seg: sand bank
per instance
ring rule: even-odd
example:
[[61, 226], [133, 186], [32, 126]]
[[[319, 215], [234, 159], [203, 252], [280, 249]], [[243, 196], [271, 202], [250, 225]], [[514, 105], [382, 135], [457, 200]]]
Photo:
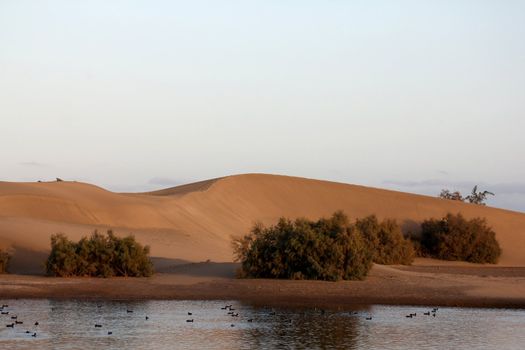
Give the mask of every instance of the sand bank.
[[135, 300], [158, 299], [199, 300], [236, 300], [261, 305], [272, 306], [323, 307], [343, 309], [368, 304], [416, 305], [525, 308], [525, 268], [443, 263], [419, 258], [413, 266], [393, 266], [375, 265], [366, 281], [344, 281], [338, 282], [234, 279], [236, 264], [224, 264], [208, 263], [188, 264], [165, 268], [163, 273], [159, 273], [150, 278], [53, 278], [36, 276], [0, 275], [0, 298], [100, 299], [122, 299]]

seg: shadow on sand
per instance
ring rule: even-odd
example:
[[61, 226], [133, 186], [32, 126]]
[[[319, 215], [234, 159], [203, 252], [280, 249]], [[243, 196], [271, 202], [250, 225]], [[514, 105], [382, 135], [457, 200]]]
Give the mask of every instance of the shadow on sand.
[[212, 262], [210, 261], [194, 263], [178, 259], [152, 258], [157, 274], [158, 273], [183, 275], [197, 277], [210, 277], [231, 278], [235, 278], [236, 274], [236, 270], [240, 267], [240, 263], [224, 262]]
[[13, 246], [9, 251], [11, 257], [8, 268], [8, 272], [13, 274], [28, 275], [45, 275], [45, 262], [50, 252], [40, 251], [36, 251], [23, 248], [19, 246]]
[[[234, 263], [220, 263], [208, 261], [204, 262], [191, 262], [180, 259], [172, 259], [160, 257], [151, 257], [156, 272], [166, 274], [174, 274], [198, 277], [211, 277], [234, 278], [236, 271], [240, 264]], [[9, 274], [45, 276], [45, 262], [48, 256], [49, 252], [28, 250], [18, 246], [15, 246], [10, 250], [11, 258], [8, 269]]]

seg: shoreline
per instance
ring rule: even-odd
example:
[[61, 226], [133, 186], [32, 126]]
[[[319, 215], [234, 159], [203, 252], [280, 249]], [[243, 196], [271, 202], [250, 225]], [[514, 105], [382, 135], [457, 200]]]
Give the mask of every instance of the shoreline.
[[344, 281], [334, 282], [295, 280], [234, 279], [235, 264], [200, 263], [178, 266], [171, 271], [158, 273], [152, 277], [146, 278], [117, 277], [105, 279], [101, 278], [75, 277], [66, 278], [22, 275], [0, 275], [0, 299], [98, 300], [235, 300], [259, 306], [324, 308], [344, 310], [375, 305], [394, 305], [525, 309], [525, 268], [442, 264], [429, 266], [424, 260], [411, 266], [394, 266], [374, 265], [370, 275], [363, 281]]

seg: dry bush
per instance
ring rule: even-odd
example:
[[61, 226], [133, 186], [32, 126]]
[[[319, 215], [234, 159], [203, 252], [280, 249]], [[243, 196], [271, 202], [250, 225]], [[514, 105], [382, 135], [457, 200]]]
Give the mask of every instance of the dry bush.
[[112, 231], [108, 231], [106, 235], [101, 234], [96, 231], [88, 238], [84, 237], [78, 242], [70, 241], [64, 234], [56, 234], [51, 237], [51, 252], [46, 262], [46, 270], [49, 275], [62, 277], [75, 276], [109, 277], [114, 276], [147, 277], [153, 274], [153, 266], [149, 258], [149, 247], [136, 242], [133, 236], [121, 238], [115, 236]]

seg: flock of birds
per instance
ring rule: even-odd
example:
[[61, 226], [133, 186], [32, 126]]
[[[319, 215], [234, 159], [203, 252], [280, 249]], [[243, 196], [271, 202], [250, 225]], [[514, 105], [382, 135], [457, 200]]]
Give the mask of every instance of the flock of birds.
[[[227, 305], [221, 308], [221, 310], [226, 310], [228, 315], [234, 318], [239, 316], [239, 314], [233, 306], [234, 305]], [[426, 312], [422, 312], [424, 316], [429, 316], [436, 317], [437, 312], [440, 308], [435, 307], [430, 310]], [[407, 318], [412, 318], [417, 317], [417, 313], [411, 313], [405, 316]], [[367, 315], [369, 316], [365, 316], [365, 320], [369, 321], [373, 319], [371, 315]], [[271, 311], [267, 313], [270, 316], [274, 316], [276, 315], [275, 311]], [[190, 318], [185, 321], [189, 323], [194, 323], [194, 318]], [[359, 315], [359, 312], [354, 311], [349, 314], [354, 315]], [[323, 309], [320, 309], [321, 315], [323, 315], [327, 312]], [[249, 318], [246, 322], [253, 322], [253, 318]], [[188, 312], [188, 316], [192, 316], [192, 312]], [[235, 327], [235, 323], [231, 323], [231, 327]], [[291, 319], [287, 320], [292, 323]]]
[[[2, 304], [0, 307], [0, 315], [3, 317], [9, 317], [9, 323], [5, 325], [8, 328], [14, 328], [19, 325], [24, 325], [25, 326], [23, 321], [18, 319], [18, 315], [12, 313], [7, 304]], [[226, 315], [230, 316], [233, 319], [239, 319], [239, 312], [235, 309], [233, 304], [222, 306], [220, 310], [226, 311]], [[33, 322], [33, 328], [30, 330], [26, 330], [25, 333], [32, 337], [37, 338], [37, 330], [39, 325], [39, 321]], [[428, 311], [423, 313], [424, 316], [430, 316], [435, 317], [439, 308], [435, 307]], [[411, 313], [405, 316], [407, 318], [412, 318], [417, 317], [417, 313]], [[196, 320], [192, 317], [188, 317], [185, 323], [192, 323]], [[267, 316], [275, 316], [276, 312], [272, 310], [267, 312]], [[102, 329], [103, 325], [100, 323], [95, 323], [93, 327]], [[131, 309], [126, 309], [126, 314], [131, 314], [135, 311]], [[368, 321], [373, 319], [371, 315], [369, 315], [364, 317]], [[254, 319], [249, 317], [246, 322], [252, 323]], [[358, 311], [353, 311], [350, 315], [359, 315]], [[143, 317], [147, 322], [150, 318], [147, 314]], [[106, 335], [111, 335], [114, 333], [110, 330], [108, 330]], [[320, 309], [321, 314], [324, 315], [327, 311]], [[193, 312], [187, 312], [187, 316], [193, 316]], [[229, 327], [235, 327], [235, 323], [231, 323]], [[97, 305], [99, 309], [102, 305]], [[293, 322], [290, 318], [289, 323]]]
[[[237, 318], [239, 317], [239, 313], [234, 311], [236, 311], [232, 304], [229, 305], [225, 305], [224, 307], [221, 307], [221, 310], [223, 310], [227, 311], [227, 315], [231, 316], [233, 318]], [[251, 318], [247, 320], [247, 321], [251, 323], [254, 320]], [[230, 327], [235, 327], [235, 323], [231, 323]], [[193, 319], [190, 321], [193, 322]], [[275, 314], [274, 312], [273, 314]]]
[[[15, 326], [24, 324], [24, 322], [18, 319], [17, 315], [10, 314], [9, 305], [4, 303], [0, 308], [0, 315], [10, 317], [11, 323], [6, 324], [6, 328], [15, 328]], [[227, 310], [227, 314], [233, 318], [239, 317], [239, 313], [234, 311], [236, 310], [233, 306], [233, 304], [221, 307], [222, 310]], [[33, 325], [34, 326], [33, 330], [26, 330], [25, 333], [30, 335], [33, 337], [37, 337], [36, 327], [40, 326], [37, 320]], [[93, 327], [102, 329], [103, 325], [100, 323], [95, 323]], [[185, 323], [194, 323], [194, 318], [187, 318]], [[131, 314], [135, 311], [131, 309], [126, 309], [126, 313]], [[147, 322], [150, 318], [147, 314], [143, 317]], [[112, 335], [114, 331], [108, 330], [107, 333], [108, 335]], [[193, 312], [187, 312], [187, 316], [193, 316]], [[252, 318], [251, 318], [246, 321], [250, 322], [254, 322]], [[235, 323], [231, 323], [230, 327], [235, 327]], [[269, 315], [275, 315], [275, 312], [270, 312]], [[98, 304], [98, 308], [102, 307]]]
[[[9, 318], [11, 323], [6, 324], [7, 329], [8, 328], [15, 328], [15, 326], [22, 325], [24, 324], [24, 321], [18, 319], [18, 315], [10, 314], [9, 305], [7, 304], [2, 304], [0, 308], [0, 315], [4, 317], [8, 317]], [[39, 321], [37, 321], [33, 323], [33, 329], [31, 330], [27, 330], [24, 332], [32, 337], [37, 337], [37, 333], [36, 330], [39, 325]]]
[[[424, 316], [429, 316], [436, 317], [437, 311], [440, 309], [436, 307], [428, 311], [423, 313]], [[417, 317], [417, 313], [411, 313], [405, 316], [407, 318], [412, 318]], [[372, 320], [372, 316], [368, 316], [367, 315], [366, 320]], [[357, 314], [356, 312], [355, 314]]]
[[[24, 324], [24, 322], [18, 319], [18, 315], [13, 315], [9, 309], [9, 305], [3, 304], [0, 308], [1, 315], [10, 317], [11, 323], [6, 324], [6, 328], [15, 328], [15, 326]], [[233, 319], [239, 319], [239, 312], [235, 309], [233, 304], [225, 305], [220, 309], [226, 311], [226, 315], [230, 316]], [[33, 325], [34, 328], [31, 331], [26, 329], [25, 333], [30, 335], [33, 337], [37, 337], [37, 333], [36, 331], [39, 324], [37, 320]], [[94, 326], [95, 328], [100, 329], [104, 328], [103, 323], [95, 323]], [[186, 320], [186, 323], [192, 323], [196, 320], [192, 317], [188, 317]], [[126, 313], [131, 315], [135, 311], [131, 309], [126, 309]], [[268, 316], [273, 316], [277, 314], [273, 310], [268, 312]], [[150, 318], [147, 314], [143, 317], [147, 322]], [[106, 335], [112, 335], [114, 331], [108, 330]], [[246, 322], [253, 323], [253, 318], [248, 318]], [[187, 316], [193, 316], [193, 312], [187, 312]], [[235, 327], [235, 323], [231, 323], [229, 327]], [[98, 308], [102, 307], [102, 305], [98, 305]]]
[[[226, 311], [226, 315], [230, 316], [233, 319], [238, 319], [239, 317], [239, 313], [233, 304], [229, 304], [222, 307], [221, 306], [221, 310]], [[188, 323], [192, 323], [196, 320], [193, 318], [189, 318], [185, 321]], [[276, 314], [275, 311], [271, 311], [267, 313], [269, 316], [273, 316]], [[248, 318], [246, 322], [251, 323], [255, 320], [252, 318]], [[231, 323], [229, 327], [235, 327], [235, 323]], [[188, 316], [192, 316], [193, 314], [192, 312], [188, 312]]]

